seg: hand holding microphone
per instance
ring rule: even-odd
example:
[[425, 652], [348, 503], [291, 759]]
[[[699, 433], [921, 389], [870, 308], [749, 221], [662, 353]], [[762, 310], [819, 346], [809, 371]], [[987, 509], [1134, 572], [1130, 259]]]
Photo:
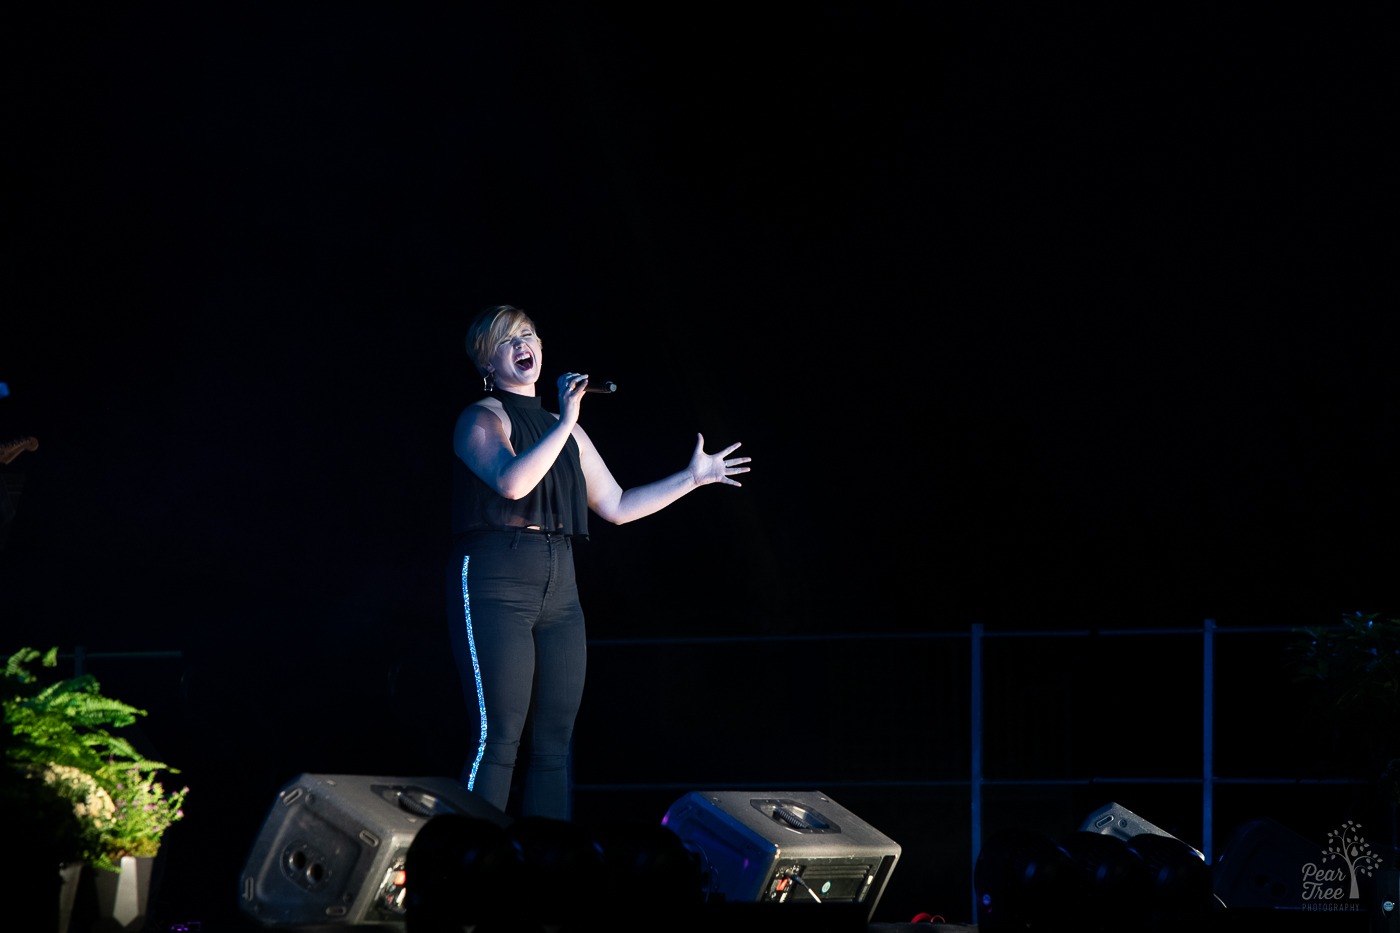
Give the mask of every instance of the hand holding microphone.
[[600, 381], [594, 384], [586, 374], [566, 373], [560, 380], [560, 389], [566, 393], [571, 393], [582, 384], [584, 393], [595, 394], [611, 394], [616, 392], [616, 384], [610, 381]]

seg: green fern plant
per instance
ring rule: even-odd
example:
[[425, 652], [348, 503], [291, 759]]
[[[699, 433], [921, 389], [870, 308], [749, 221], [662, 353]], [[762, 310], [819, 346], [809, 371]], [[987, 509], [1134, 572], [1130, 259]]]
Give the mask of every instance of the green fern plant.
[[1313, 690], [1318, 703], [1312, 711], [1321, 723], [1360, 749], [1365, 749], [1375, 766], [1380, 768], [1382, 791], [1400, 801], [1400, 618], [1382, 618], [1380, 612], [1344, 614], [1338, 624], [1300, 627], [1288, 649], [1292, 653], [1295, 681]]
[[57, 666], [57, 647], [44, 652], [24, 647], [9, 657], [4, 674], [4, 717], [10, 733], [5, 748], [6, 767], [28, 780], [41, 781], [70, 803], [81, 828], [83, 858], [100, 869], [117, 870], [124, 855], [147, 856], [156, 854], [164, 831], [184, 816], [182, 806], [189, 788], [167, 793], [157, 772], [180, 773], [165, 763], [145, 758], [127, 739], [110, 731], [132, 725], [148, 712], [102, 694], [98, 682], [90, 673], [45, 684], [30, 667], [37, 661], [45, 669]]

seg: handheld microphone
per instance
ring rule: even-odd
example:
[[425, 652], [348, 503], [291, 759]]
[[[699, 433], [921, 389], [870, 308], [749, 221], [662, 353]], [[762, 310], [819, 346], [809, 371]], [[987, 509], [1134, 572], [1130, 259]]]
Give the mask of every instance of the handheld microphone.
[[614, 382], [606, 381], [596, 383], [590, 382], [584, 391], [587, 393], [591, 393], [610, 394], [615, 392], [617, 387]]

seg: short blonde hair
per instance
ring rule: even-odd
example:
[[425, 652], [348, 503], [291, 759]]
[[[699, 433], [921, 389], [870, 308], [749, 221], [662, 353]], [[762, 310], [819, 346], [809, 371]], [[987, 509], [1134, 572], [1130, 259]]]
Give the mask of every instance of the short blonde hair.
[[533, 320], [523, 311], [511, 305], [496, 305], [480, 311], [469, 327], [465, 340], [467, 353], [480, 373], [485, 377], [491, 356], [500, 342], [521, 328], [532, 329], [538, 339], [538, 331]]

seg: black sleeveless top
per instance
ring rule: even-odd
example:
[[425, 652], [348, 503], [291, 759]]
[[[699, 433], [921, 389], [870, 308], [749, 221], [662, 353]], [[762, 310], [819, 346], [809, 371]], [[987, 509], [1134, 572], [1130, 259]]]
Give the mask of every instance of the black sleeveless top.
[[[588, 510], [586, 488], [576, 440], [571, 436], [557, 459], [543, 479], [530, 493], [518, 500], [510, 500], [499, 495], [469, 469], [458, 456], [454, 456], [452, 527], [454, 538], [476, 530], [506, 530], [535, 526], [541, 529], [586, 539]], [[510, 441], [517, 453], [530, 449], [557, 421], [557, 417], [544, 410], [539, 396], [524, 396], [498, 389], [492, 394], [503, 406], [510, 421]]]

